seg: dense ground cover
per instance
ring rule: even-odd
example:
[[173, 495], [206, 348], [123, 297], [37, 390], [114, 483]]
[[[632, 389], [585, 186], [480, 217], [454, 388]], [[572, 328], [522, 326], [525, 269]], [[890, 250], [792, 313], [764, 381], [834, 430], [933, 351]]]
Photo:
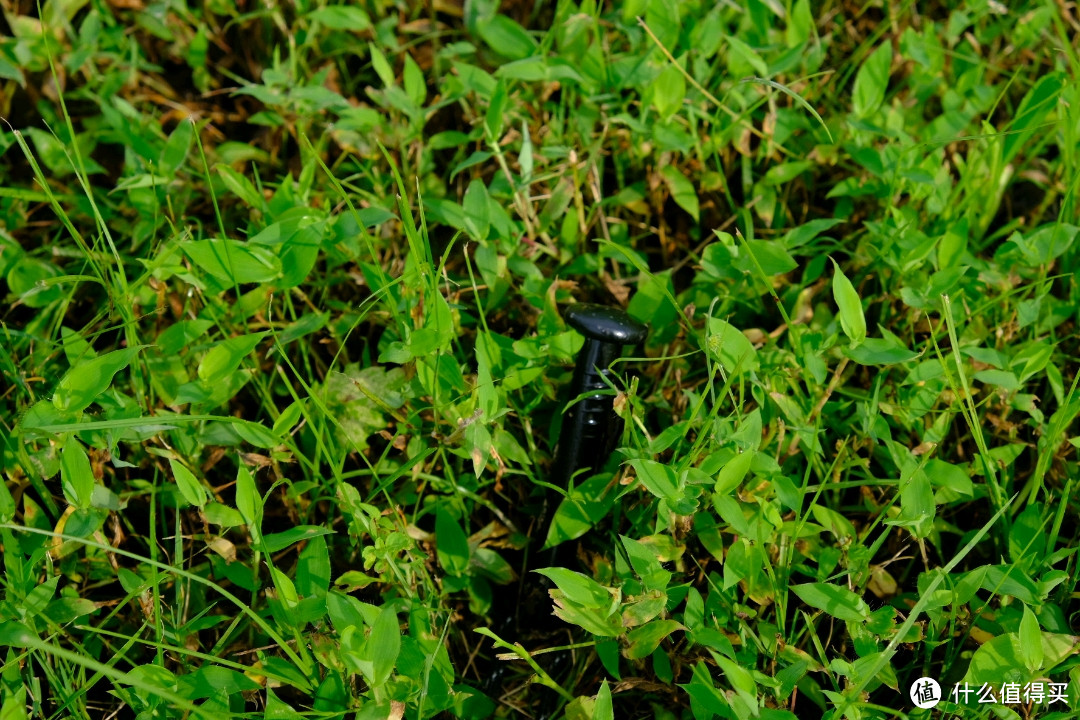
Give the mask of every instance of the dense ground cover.
[[[159, 0], [8, 0], [0, 29], [0, 285], [3, 598], [0, 607], [2, 718], [120, 717], [581, 718], [1072, 717], [1080, 706], [1077, 559], [1078, 184], [1080, 176], [1080, 24], [1074, 4], [778, 2], [471, 2], [322, 4]], [[548, 477], [580, 336], [567, 328], [560, 311], [577, 300], [620, 306], [652, 327], [647, 342], [615, 366], [625, 433], [606, 471], [559, 488]], [[918, 677], [937, 678], [945, 697], [935, 709], [916, 709], [908, 691]], [[994, 692], [950, 697], [956, 683]]]

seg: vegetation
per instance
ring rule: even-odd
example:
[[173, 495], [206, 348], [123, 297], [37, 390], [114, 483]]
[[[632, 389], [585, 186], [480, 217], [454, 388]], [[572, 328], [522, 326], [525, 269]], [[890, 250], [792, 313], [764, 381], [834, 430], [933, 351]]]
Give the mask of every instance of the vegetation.
[[[1077, 477], [1080, 124], [1080, 22], [1072, 3], [977, 0], [964, 4], [664, 0], [434, 3], [210, 0], [8, 0], [0, 22], [0, 322], [3, 597], [0, 603], [0, 718], [688, 718], [1074, 717], [1080, 701]], [[560, 488], [547, 481], [580, 338], [559, 312], [575, 300], [620, 306], [652, 327], [646, 344], [615, 364], [623, 438], [605, 471]], [[936, 678], [945, 696], [935, 709], [916, 708], [908, 690], [919, 677]], [[1046, 697], [1004, 692], [1045, 681]], [[962, 682], [995, 695], [949, 695]]]

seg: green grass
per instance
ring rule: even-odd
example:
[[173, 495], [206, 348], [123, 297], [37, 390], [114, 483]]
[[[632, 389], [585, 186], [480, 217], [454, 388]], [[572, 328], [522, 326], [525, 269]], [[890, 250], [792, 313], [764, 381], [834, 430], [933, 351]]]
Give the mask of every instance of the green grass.
[[[0, 30], [0, 384], [2, 718], [656, 718], [1068, 718], [1080, 707], [1076, 480], [1080, 222], [1080, 29], [1072, 7], [1052, 2], [950, 6], [788, 2], [466, 3], [250, 4], [47, 2], [4, 4]], [[651, 326], [647, 342], [616, 364], [624, 436], [604, 471], [559, 488], [548, 477], [581, 337], [565, 325], [560, 309], [580, 300], [622, 307]], [[1044, 681], [1047, 698], [954, 702], [948, 691], [962, 683], [1002, 691]], [[915, 708], [908, 690], [919, 677], [937, 678], [946, 696], [934, 710]]]

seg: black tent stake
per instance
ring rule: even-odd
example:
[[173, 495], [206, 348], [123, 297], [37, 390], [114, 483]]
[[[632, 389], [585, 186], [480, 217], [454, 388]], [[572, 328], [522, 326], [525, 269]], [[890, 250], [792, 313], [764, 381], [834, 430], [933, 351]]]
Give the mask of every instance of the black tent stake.
[[[564, 312], [567, 323], [585, 337], [585, 343], [577, 360], [571, 390], [571, 400], [589, 392], [599, 393], [609, 389], [604, 377], [613, 378], [608, 366], [621, 354], [623, 345], [636, 345], [646, 338], [648, 327], [619, 309], [591, 304], [574, 304]], [[583, 467], [597, 473], [602, 468], [621, 434], [622, 422], [613, 409], [614, 398], [609, 394], [591, 394], [571, 406], [563, 420], [551, 482], [561, 487], [567, 487], [572, 476]]]

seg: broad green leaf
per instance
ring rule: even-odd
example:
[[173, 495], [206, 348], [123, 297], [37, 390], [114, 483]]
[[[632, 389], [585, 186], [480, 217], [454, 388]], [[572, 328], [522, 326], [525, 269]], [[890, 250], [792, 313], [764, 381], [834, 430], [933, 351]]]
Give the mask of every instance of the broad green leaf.
[[169, 463], [175, 480], [181, 494], [188, 503], [202, 508], [208, 500], [208, 493], [206, 489], [188, 468], [174, 459], [170, 459]]
[[381, 687], [389, 678], [400, 653], [401, 645], [401, 634], [397, 616], [393, 606], [388, 604], [382, 607], [378, 617], [372, 627], [370, 636], [366, 644], [365, 653], [372, 663], [373, 667], [372, 686]]
[[886, 521], [891, 524], [895, 523], [909, 528], [915, 537], [921, 539], [928, 537], [933, 528], [933, 522], [936, 512], [934, 497], [929, 478], [923, 469], [914, 469], [909, 479], [901, 476], [901, 513], [898, 520]]
[[405, 92], [413, 103], [417, 106], [423, 106], [426, 99], [427, 90], [426, 83], [423, 73], [419, 66], [410, 54], [405, 53], [404, 58], [403, 81]]
[[729, 44], [731, 52], [735, 58], [750, 66], [755, 73], [760, 76], [765, 77], [769, 75], [768, 67], [758, 52], [734, 35], [729, 35], [724, 38]]
[[733, 265], [744, 273], [757, 277], [762, 273], [770, 277], [787, 273], [796, 268], [798, 264], [781, 243], [756, 239], [744, 242], [739, 248], [739, 254], [734, 260]]
[[87, 454], [82, 445], [75, 437], [68, 437], [64, 444], [61, 457], [61, 476], [64, 495], [69, 502], [79, 508], [90, 508], [95, 481], [92, 469]]
[[239, 172], [224, 164], [218, 164], [215, 169], [221, 177], [227, 188], [244, 202], [250, 209], [260, 209], [264, 208], [266, 201], [251, 181]]
[[254, 349], [267, 333], [263, 332], [238, 336], [218, 343], [204, 356], [198, 367], [198, 377], [209, 386], [217, 385], [225, 380], [237, 370], [242, 362]]
[[334, 30], [344, 30], [356, 32], [361, 32], [371, 27], [371, 20], [367, 13], [359, 7], [342, 5], [338, 6], [328, 6], [319, 8], [307, 14], [309, 20], [319, 22]]
[[661, 174], [676, 204], [690, 214], [697, 223], [699, 219], [699, 200], [693, 184], [675, 165], [666, 165], [661, 169]]
[[810, 508], [816, 522], [828, 529], [839, 542], [844, 543], [856, 537], [856, 532], [853, 524], [842, 514], [821, 504], [813, 503]]
[[744, 336], [742, 332], [729, 323], [721, 319], [710, 317], [708, 324], [708, 334], [706, 342], [706, 349], [724, 368], [729, 374], [737, 371], [744, 373], [758, 369], [758, 357], [752, 343]]
[[838, 306], [841, 325], [845, 333], [851, 341], [852, 347], [858, 347], [866, 338], [866, 323], [861, 301], [853, 285], [834, 260], [834, 276], [832, 286], [834, 299]]
[[962, 496], [969, 498], [972, 496], [974, 488], [970, 477], [965, 471], [956, 465], [936, 459], [932, 459], [927, 462], [925, 471], [932, 483], [941, 490], [937, 491], [949, 493], [949, 497]]
[[188, 152], [194, 136], [194, 121], [185, 119], [180, 121], [171, 134], [162, 152], [157, 170], [164, 175], [173, 175], [181, 168]]
[[676, 502], [682, 497], [678, 489], [675, 471], [669, 466], [652, 460], [642, 459], [632, 459], [630, 463], [643, 485], [656, 497]]
[[236, 506], [252, 534], [258, 534], [262, 507], [262, 499], [257, 491], [254, 479], [246, 466], [240, 463], [237, 472], [237, 477], [235, 486], [236, 500]]
[[68, 371], [57, 385], [52, 401], [56, 409], [65, 412], [78, 412], [84, 410], [102, 393], [109, 387], [115, 374], [127, 366], [144, 346], [117, 350], [79, 364]]
[[322, 536], [334, 534], [334, 531], [326, 527], [314, 525], [300, 525], [281, 532], [267, 534], [263, 537], [265, 549], [269, 552], [276, 553], [301, 541], [317, 539]]
[[386, 89], [395, 86], [395, 74], [385, 56], [378, 46], [373, 42], [369, 42], [368, 46], [373, 67]]
[[298, 593], [304, 597], [325, 596], [329, 589], [332, 570], [326, 540], [323, 534], [319, 534], [308, 541], [303, 550], [299, 553], [296, 574], [296, 588]]
[[465, 226], [470, 235], [479, 242], [486, 241], [490, 228], [489, 200], [487, 188], [481, 179], [472, 179], [469, 184], [463, 200], [463, 208], [465, 212]]
[[479, 31], [482, 38], [495, 52], [512, 60], [520, 60], [535, 54], [539, 47], [535, 39], [520, 25], [506, 15], [498, 14], [490, 20], [479, 25]]
[[624, 634], [625, 630], [620, 614], [611, 609], [591, 608], [586, 608], [568, 601], [558, 589], [549, 591], [555, 603], [554, 614], [565, 622], [576, 625], [595, 635], [602, 637], [616, 637]]
[[614, 715], [611, 691], [606, 679], [604, 679], [597, 695], [592, 714], [591, 720], [614, 720]]
[[534, 570], [538, 573], [552, 580], [569, 601], [585, 608], [607, 608], [612, 605], [613, 595], [609, 590], [591, 578], [583, 574], [559, 567], [553, 567]]
[[501, 555], [490, 548], [478, 547], [471, 552], [470, 563], [470, 575], [474, 570], [490, 580], [498, 584], [507, 584], [518, 578], [517, 574], [507, 560]]
[[158, 350], [165, 356], [175, 355], [202, 337], [213, 324], [212, 320], [202, 319], [176, 322], [158, 335], [156, 343]]
[[818, 582], [791, 586], [791, 590], [810, 606], [824, 611], [828, 614], [841, 620], [858, 622], [869, 618], [870, 613], [869, 608], [860, 596], [845, 587], [828, 583]]
[[293, 581], [275, 566], [270, 568], [274, 586], [278, 593], [279, 599], [284, 603], [287, 608], [295, 608], [299, 603], [299, 599]]
[[[660, 117], [666, 120], [676, 113], [682, 106], [686, 93], [686, 79], [678, 67], [669, 64], [652, 82], [652, 103]], [[695, 194], [694, 201], [696, 206], [697, 199]]]
[[504, 125], [504, 114], [508, 100], [507, 86], [505, 81], [500, 78], [497, 83], [493, 92], [491, 98], [485, 117], [485, 124], [487, 132], [494, 138], [501, 138]]
[[1023, 99], [1007, 125], [998, 130], [1008, 130], [1002, 140], [1002, 163], [1010, 163], [1018, 152], [1026, 146], [1034, 133], [1043, 131], [1039, 127], [1054, 110], [1058, 103], [1058, 97], [1070, 84], [1062, 72], [1051, 72], [1042, 75]]
[[853, 92], [853, 102], [855, 115], [863, 119], [875, 112], [880, 106], [884, 100], [887, 88], [892, 57], [892, 49], [891, 42], [886, 38], [878, 48], [866, 59], [856, 75]]
[[1037, 618], [1030, 608], [1025, 603], [1018, 633], [1023, 660], [1027, 669], [1033, 672], [1037, 670], [1042, 666], [1043, 660], [1042, 635]]
[[754, 455], [753, 451], [748, 451], [737, 454], [729, 460], [717, 474], [715, 488], [715, 492], [720, 495], [726, 495], [732, 492], [740, 485], [750, 468]]
[[766, 173], [763, 181], [764, 185], [778, 186], [789, 182], [814, 166], [814, 163], [807, 161], [795, 161], [777, 165], [769, 169]]
[[1000, 387], [1010, 392], [1020, 388], [1020, 382], [1014, 373], [1008, 371], [989, 369], [974, 373], [973, 379], [983, 383]]
[[883, 338], [869, 338], [856, 347], [848, 348], [843, 351], [850, 358], [861, 365], [886, 365], [903, 363], [917, 358], [919, 354], [907, 349], [899, 339], [894, 336]]
[[1020, 645], [1020, 641], [1017, 633], [1005, 633], [985, 642], [973, 653], [964, 679], [978, 687], [984, 683], [991, 684], [998, 684], [1006, 682], [1026, 683], [1031, 677], [1024, 661], [1024, 652]]
[[613, 506], [616, 493], [609, 491], [607, 487], [611, 480], [608, 475], [600, 474], [590, 478], [583, 483], [578, 484], [561, 500], [549, 527], [544, 549], [553, 547], [563, 542], [581, 537], [607, 514]]
[[268, 249], [259, 245], [252, 245], [229, 239], [208, 239], [183, 243], [181, 247], [190, 260], [207, 273], [226, 285], [252, 283], [269, 283], [281, 277], [281, 261]]
[[300, 228], [289, 238], [283, 244], [280, 251], [280, 261], [282, 268], [281, 276], [276, 284], [282, 288], [291, 288], [299, 286], [308, 278], [318, 259], [326, 224], [325, 222], [317, 222]]
[[982, 586], [983, 590], [1001, 595], [1009, 595], [1031, 605], [1037, 605], [1041, 602], [1038, 588], [1033, 581], [1018, 565], [1005, 564], [987, 566]]
[[470, 553], [468, 538], [457, 521], [446, 512], [441, 506], [436, 509], [436, 533], [437, 555], [440, 564], [449, 575], [461, 576], [468, 570]]
[[672, 574], [663, 568], [655, 551], [648, 545], [637, 540], [624, 536], [619, 536], [626, 550], [631, 567], [641, 580], [646, 590], [651, 591], [666, 591], [668, 584], [671, 579]]
[[208, 523], [219, 525], [226, 527], [235, 527], [245, 524], [244, 516], [237, 510], [221, 503], [211, 502], [203, 507], [203, 513]]
[[624, 651], [624, 655], [629, 659], [634, 660], [648, 657], [656, 648], [662, 640], [676, 630], [685, 629], [681, 624], [673, 620], [655, 620], [647, 623], [628, 632], [627, 639], [628, 645]]
[[386, 412], [402, 407], [406, 402], [409, 383], [402, 368], [396, 367], [390, 369], [377, 365], [372, 365], [361, 368], [360, 363], [352, 363], [343, 367], [342, 372], [330, 372], [319, 394], [328, 409], [336, 420], [333, 431], [339, 442], [362, 450], [367, 447], [367, 437], [387, 426]]
[[[78, 618], [95, 612], [98, 608], [97, 603], [87, 598], [75, 597], [62, 597], [53, 600], [44, 610], [42, 614], [49, 619], [56, 623], [61, 624], [72, 622]], [[1, 713], [0, 720], [7, 720]]]
[[1047, 538], [1042, 522], [1042, 511], [1043, 507], [1041, 503], [1034, 503], [1027, 506], [1015, 519], [1009, 531], [1009, 560], [1025, 569], [1031, 569], [1033, 560], [1036, 569], [1045, 555]]
[[745, 717], [756, 714], [758, 708], [757, 695], [757, 686], [750, 671], [738, 663], [716, 652], [711, 652], [713, 658], [724, 672], [725, 676], [735, 691], [735, 697], [729, 697], [729, 701], [740, 717]]
[[43, 308], [62, 297], [64, 289], [61, 285], [44, 283], [49, 280], [60, 276], [60, 271], [53, 264], [37, 258], [26, 256], [14, 262], [8, 270], [7, 279], [9, 290], [24, 304], [31, 308]]

